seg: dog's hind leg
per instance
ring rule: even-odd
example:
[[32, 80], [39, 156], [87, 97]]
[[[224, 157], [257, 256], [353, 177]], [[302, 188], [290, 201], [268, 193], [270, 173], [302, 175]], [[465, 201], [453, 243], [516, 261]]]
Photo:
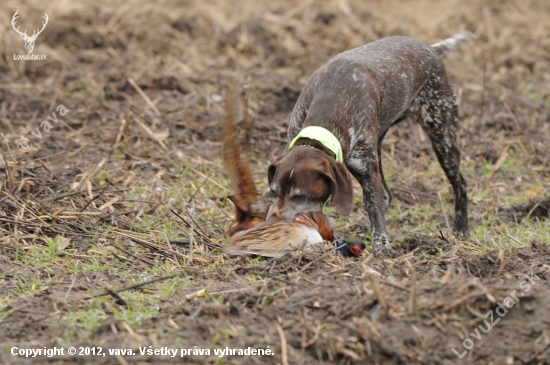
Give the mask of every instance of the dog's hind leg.
[[419, 121], [430, 139], [439, 162], [453, 188], [455, 199], [455, 207], [454, 234], [467, 237], [469, 233], [467, 210], [467, 202], [466, 181], [460, 172], [460, 152], [458, 146], [456, 131], [458, 120], [458, 109], [455, 95], [453, 90], [444, 77], [430, 79], [417, 97], [421, 105], [421, 114]]

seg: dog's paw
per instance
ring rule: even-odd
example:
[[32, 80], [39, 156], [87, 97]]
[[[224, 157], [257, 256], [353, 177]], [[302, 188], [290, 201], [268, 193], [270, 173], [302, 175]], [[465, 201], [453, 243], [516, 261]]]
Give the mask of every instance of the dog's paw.
[[386, 257], [393, 258], [398, 256], [398, 252], [394, 249], [392, 247], [389, 243], [385, 245], [380, 247], [379, 245], [378, 250], [376, 248], [374, 251], [375, 256], [378, 257]]
[[380, 256], [381, 254], [385, 254], [390, 256], [392, 257], [397, 255], [397, 251], [394, 250], [391, 245], [388, 239], [385, 235], [381, 235], [381, 236], [376, 237], [373, 239], [373, 243], [374, 255], [376, 256]]
[[467, 227], [459, 228], [458, 227], [453, 230], [453, 235], [462, 239], [468, 239], [470, 235], [470, 232], [468, 227], [466, 226]]

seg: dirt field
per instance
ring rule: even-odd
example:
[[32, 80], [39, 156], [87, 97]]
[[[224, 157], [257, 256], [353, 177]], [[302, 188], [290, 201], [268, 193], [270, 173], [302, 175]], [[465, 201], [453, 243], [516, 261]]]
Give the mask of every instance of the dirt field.
[[[550, 364], [550, 354], [550, 82], [550, 3], [546, 0], [358, 1], [157, 1], [62, 1], [52, 2], [3, 0], [0, 16], [0, 122], [2, 158], [0, 174], [0, 364], [114, 364], [155, 363], [238, 364]], [[306, 80], [319, 66], [338, 53], [386, 36], [404, 35], [432, 44], [464, 28], [474, 32], [479, 39], [446, 56], [444, 62], [459, 97], [462, 168], [468, 183], [471, 237], [464, 241], [452, 236], [452, 191], [420, 126], [404, 123], [390, 129], [383, 146], [384, 171], [394, 199], [385, 216], [398, 258], [374, 258], [365, 222], [360, 187], [355, 183], [355, 207], [351, 217], [341, 218], [330, 208], [325, 208], [341, 235], [363, 238], [369, 251], [358, 258], [337, 257], [329, 244], [307, 252], [297, 251], [280, 259], [227, 256], [220, 250], [234, 215], [225, 197], [232, 192], [221, 162], [221, 128], [225, 92], [234, 85], [240, 89], [240, 130], [250, 135], [249, 153], [259, 188], [265, 186], [267, 164], [285, 148], [288, 118]], [[39, 28], [45, 11], [50, 21], [37, 38], [33, 54], [47, 56], [47, 60], [15, 60], [26, 53], [24, 42], [11, 26], [11, 18], [18, 10], [20, 30]], [[63, 348], [64, 353], [26, 357], [13, 354], [14, 350]], [[252, 129], [242, 123], [248, 91]], [[165, 355], [166, 349], [178, 351], [175, 357]]]

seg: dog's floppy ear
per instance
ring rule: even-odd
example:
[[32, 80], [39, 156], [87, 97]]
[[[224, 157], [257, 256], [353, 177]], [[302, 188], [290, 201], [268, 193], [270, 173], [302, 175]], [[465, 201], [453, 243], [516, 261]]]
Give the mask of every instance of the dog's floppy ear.
[[332, 202], [339, 214], [346, 216], [350, 214], [353, 207], [353, 192], [351, 176], [345, 164], [330, 160], [330, 167], [325, 173], [330, 181], [330, 185], [332, 198], [331, 197]]

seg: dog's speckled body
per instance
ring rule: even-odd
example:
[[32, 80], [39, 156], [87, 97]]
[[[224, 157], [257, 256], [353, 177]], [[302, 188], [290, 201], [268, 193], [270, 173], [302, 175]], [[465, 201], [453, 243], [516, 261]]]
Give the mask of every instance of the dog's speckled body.
[[[292, 113], [288, 133], [289, 142], [305, 127], [314, 125], [326, 128], [336, 136], [342, 145], [345, 166], [360, 183], [373, 232], [373, 246], [376, 254], [391, 248], [386, 232], [384, 212], [392, 199], [384, 179], [381, 161], [381, 143], [388, 129], [393, 125], [407, 118], [418, 121], [429, 137], [439, 161], [453, 188], [455, 195], [455, 234], [468, 235], [466, 183], [459, 170], [460, 154], [457, 144], [456, 132], [458, 117], [455, 93], [449, 83], [440, 57], [473, 37], [470, 33], [464, 32], [432, 46], [406, 37], [389, 37], [342, 53], [330, 60], [310, 77], [303, 90]], [[304, 138], [298, 140], [295, 147], [288, 149], [270, 166], [269, 179], [271, 194], [276, 198], [269, 211], [268, 219], [292, 220], [299, 212], [319, 211], [330, 194], [337, 209], [345, 215], [351, 210], [352, 194], [350, 179], [328, 151], [318, 142]]]

